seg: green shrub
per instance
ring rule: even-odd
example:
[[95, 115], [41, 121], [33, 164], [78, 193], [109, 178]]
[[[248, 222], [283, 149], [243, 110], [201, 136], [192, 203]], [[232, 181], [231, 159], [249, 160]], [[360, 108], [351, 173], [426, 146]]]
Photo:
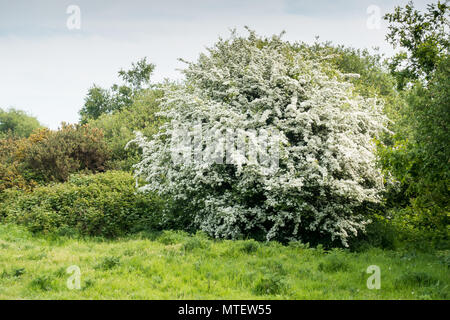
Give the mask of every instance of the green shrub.
[[92, 128], [86, 125], [68, 125], [63, 123], [61, 128], [56, 131], [48, 131], [45, 138], [37, 142], [32, 144], [27, 149], [23, 160], [27, 168], [31, 169], [38, 177], [44, 181], [66, 181], [71, 174], [79, 171], [94, 172], [101, 172], [105, 170], [105, 163], [109, 157], [109, 151], [103, 138], [103, 134], [101, 130], [96, 128]]
[[135, 181], [130, 173], [115, 171], [93, 175], [73, 175], [67, 183], [59, 183], [35, 188], [32, 192], [27, 193], [16, 191], [10, 191], [4, 204], [0, 209], [0, 216], [7, 221], [26, 225], [34, 232], [61, 232], [65, 234], [69, 234], [74, 231], [80, 234], [113, 237], [139, 231], [158, 228], [161, 201], [157, 198], [147, 194], [135, 193]]
[[23, 161], [26, 154], [28, 154], [27, 150], [34, 144], [46, 138], [49, 130], [43, 129], [33, 134], [32, 136], [27, 138], [7, 137], [0, 139], [0, 202], [3, 197], [2, 191], [7, 189], [14, 188], [22, 190], [30, 190], [37, 184], [33, 179], [33, 172], [27, 169]]
[[129, 171], [133, 165], [139, 161], [140, 157], [140, 151], [135, 145], [125, 149], [126, 144], [135, 137], [133, 131], [140, 131], [147, 137], [151, 137], [162, 123], [162, 119], [155, 114], [159, 111], [159, 104], [158, 100], [163, 95], [160, 90], [152, 90], [148, 89], [141, 92], [135, 99], [131, 106], [123, 109], [112, 114], [102, 114], [99, 118], [90, 120], [88, 124], [92, 127], [98, 128], [102, 130], [104, 134], [104, 138], [111, 151], [111, 157], [106, 164], [109, 169]]
[[448, 248], [450, 236], [449, 219], [448, 211], [444, 211], [434, 210], [437, 208], [432, 208], [432, 210], [421, 209], [412, 207], [407, 207], [405, 208], [393, 210], [393, 215], [392, 223], [398, 231], [398, 236], [402, 242], [409, 247], [417, 248], [423, 251], [427, 251], [431, 248]]
[[385, 249], [392, 250], [398, 247], [398, 241], [400, 240], [399, 231], [397, 227], [391, 222], [393, 221], [388, 220], [383, 217], [377, 215], [373, 217], [373, 220], [366, 228], [366, 231], [360, 235], [351, 242], [350, 247], [353, 251], [363, 251], [368, 249], [374, 247]]

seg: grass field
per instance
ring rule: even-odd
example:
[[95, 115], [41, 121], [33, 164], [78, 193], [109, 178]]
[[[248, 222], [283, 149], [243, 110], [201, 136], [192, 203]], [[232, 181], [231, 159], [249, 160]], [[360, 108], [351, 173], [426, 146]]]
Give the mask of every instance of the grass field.
[[[122, 239], [110, 240], [93, 238], [85, 239], [51, 236], [34, 236], [21, 227], [10, 225], [0, 225], [0, 299], [7, 299], [450, 299], [449, 252], [388, 251], [374, 248], [358, 253], [340, 250], [326, 252], [320, 248], [308, 248], [302, 245], [283, 246], [277, 243], [257, 243], [253, 241], [212, 241], [201, 235], [191, 236], [181, 233], [167, 232], [157, 235], [139, 235]], [[381, 289], [367, 289], [367, 280], [371, 275], [366, 272], [369, 265], [378, 265], [381, 271]], [[66, 284], [71, 274], [67, 273], [67, 268], [72, 265], [79, 266], [81, 273], [81, 289], [69, 289]]]

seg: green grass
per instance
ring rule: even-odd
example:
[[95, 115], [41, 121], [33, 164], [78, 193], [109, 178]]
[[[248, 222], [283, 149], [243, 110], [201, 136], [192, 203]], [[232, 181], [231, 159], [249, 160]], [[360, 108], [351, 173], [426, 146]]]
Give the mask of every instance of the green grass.
[[[159, 235], [141, 235], [115, 240], [92, 238], [81, 239], [40, 235], [34, 236], [23, 228], [13, 225], [0, 225], [0, 299], [449, 299], [449, 251], [422, 253], [414, 251], [388, 251], [374, 248], [358, 253], [341, 250], [326, 252], [321, 248], [312, 248], [302, 245], [283, 246], [277, 243], [259, 243], [252, 241], [212, 241], [201, 235], [189, 236], [183, 233], [165, 232]], [[366, 270], [369, 265], [378, 265], [381, 270], [381, 290], [368, 290], [366, 283], [368, 276]], [[72, 265], [77, 265], [81, 271], [81, 290], [69, 290], [65, 283], [70, 276], [65, 270]]]

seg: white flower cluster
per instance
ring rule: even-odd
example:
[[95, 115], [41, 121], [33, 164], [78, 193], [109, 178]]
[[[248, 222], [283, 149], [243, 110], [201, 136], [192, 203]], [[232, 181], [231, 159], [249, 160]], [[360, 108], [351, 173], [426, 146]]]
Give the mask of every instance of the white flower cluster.
[[[135, 166], [137, 176], [144, 178], [148, 183], [140, 189], [156, 192], [184, 204], [195, 225], [215, 237], [235, 238], [254, 234], [263, 235], [268, 239], [289, 239], [306, 240], [313, 236], [339, 240], [346, 246], [349, 238], [365, 228], [365, 205], [379, 201], [379, 194], [383, 187], [382, 176], [375, 164], [373, 139], [383, 130], [386, 119], [382, 114], [382, 104], [376, 98], [366, 99], [356, 94], [345, 76], [331, 69], [324, 60], [306, 56], [301, 50], [275, 36], [269, 39], [261, 39], [251, 32], [249, 38], [239, 37], [234, 32], [229, 40], [220, 40], [194, 63], [190, 63], [185, 71], [186, 81], [182, 86], [167, 86], [161, 114], [168, 119], [151, 141], [138, 133], [134, 140], [143, 150], [143, 160]], [[173, 140], [180, 125], [197, 131], [200, 123], [219, 132], [239, 131], [278, 132], [277, 139], [267, 139], [277, 145], [277, 170], [268, 173], [266, 165], [260, 161], [252, 161], [252, 157], [243, 157], [238, 148], [231, 148], [232, 163], [218, 163], [214, 161], [178, 161], [174, 159]], [[207, 143], [190, 140], [194, 145], [194, 157], [209, 150]], [[256, 144], [253, 152], [259, 155], [268, 146]]]
[[253, 129], [242, 130], [219, 127], [210, 128], [208, 124], [204, 124], [200, 121], [194, 124], [190, 123], [187, 125], [182, 123], [176, 124], [178, 122], [173, 120], [171, 131], [171, 159], [174, 165], [183, 164], [189, 165], [192, 161], [202, 165], [207, 164], [234, 164], [240, 171], [244, 165], [253, 165], [257, 164], [262, 168], [267, 168], [266, 174], [274, 174], [278, 168], [279, 160], [279, 148], [281, 137], [278, 131], [271, 132], [262, 127], [257, 131]]

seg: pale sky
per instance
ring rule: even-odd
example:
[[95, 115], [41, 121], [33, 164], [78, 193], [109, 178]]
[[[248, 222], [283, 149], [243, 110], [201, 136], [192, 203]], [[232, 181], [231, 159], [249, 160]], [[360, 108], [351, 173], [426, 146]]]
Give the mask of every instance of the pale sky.
[[[41, 123], [54, 129], [62, 122], [77, 122], [79, 118], [78, 112], [82, 106], [87, 91], [94, 83], [107, 88], [117, 81], [117, 71], [127, 68], [143, 56], [156, 65], [153, 81], [158, 81], [165, 78], [181, 79], [181, 74], [175, 69], [184, 67], [178, 58], [193, 61], [220, 37], [228, 37], [230, 29], [235, 28], [243, 35], [245, 24], [261, 35], [279, 34], [282, 30], [286, 31], [284, 40], [313, 42], [317, 35], [320, 40], [360, 48], [379, 47], [381, 52], [391, 56], [392, 50], [385, 41], [386, 23], [378, 18], [378, 12], [382, 15], [391, 11], [395, 5], [405, 5], [407, 0], [228, 0], [224, 1], [206, 0], [170, 0], [160, 1], [128, 0], [78, 0], [0, 0], [0, 108], [13, 107], [24, 110], [38, 118]], [[71, 4], [80, 8], [80, 29], [69, 29], [66, 22], [73, 14], [65, 12]], [[431, 0], [413, 1], [418, 8], [423, 9]]]

